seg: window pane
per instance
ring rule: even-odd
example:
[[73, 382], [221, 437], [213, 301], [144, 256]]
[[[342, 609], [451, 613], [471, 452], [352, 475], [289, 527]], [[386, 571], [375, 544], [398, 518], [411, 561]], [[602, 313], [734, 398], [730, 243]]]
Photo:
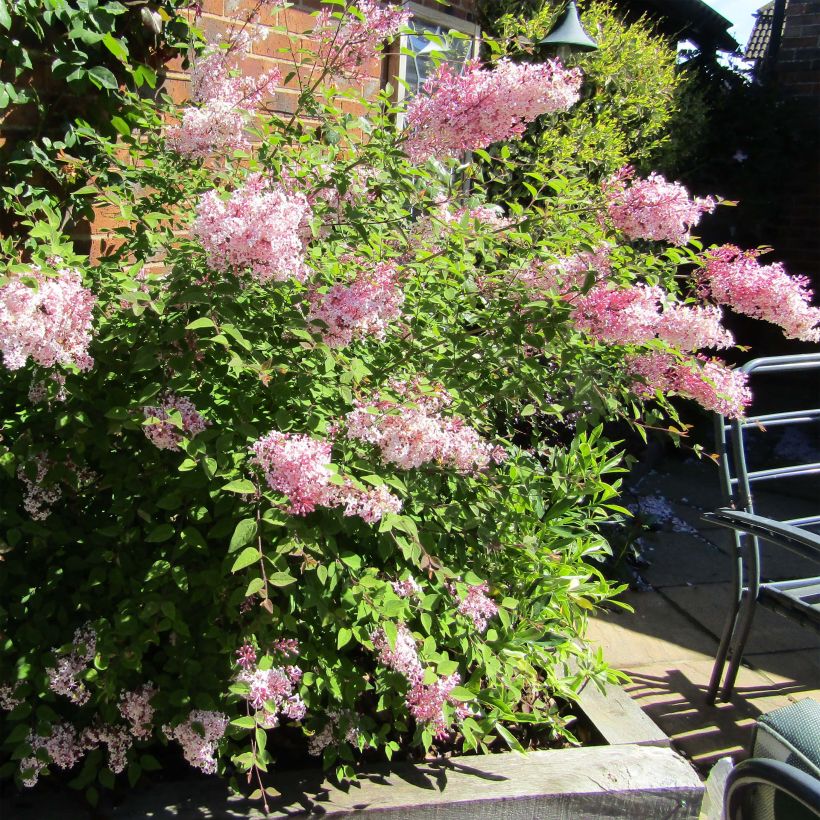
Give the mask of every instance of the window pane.
[[[414, 17], [409, 24], [415, 31], [407, 37], [406, 47], [414, 56], [407, 55], [405, 77], [409, 87], [406, 92], [406, 98], [414, 96], [421, 91], [423, 85], [435, 68], [434, 62], [425, 50], [429, 47], [444, 55], [444, 60], [460, 72], [472, 53], [473, 43], [471, 39], [462, 39], [446, 38], [448, 28]], [[438, 35], [444, 40], [441, 46], [437, 43], [433, 44], [427, 34]]]

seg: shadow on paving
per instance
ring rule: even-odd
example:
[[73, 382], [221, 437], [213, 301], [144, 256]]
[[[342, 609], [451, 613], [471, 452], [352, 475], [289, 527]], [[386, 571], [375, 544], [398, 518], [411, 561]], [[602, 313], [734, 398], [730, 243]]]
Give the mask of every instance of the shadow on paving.
[[[717, 468], [708, 460], [673, 463], [644, 476], [632, 487], [636, 501], [650, 496], [656, 508], [662, 499], [673, 513], [660, 530], [644, 536], [642, 553], [650, 565], [638, 571], [649, 586], [642, 592], [629, 591], [621, 598], [635, 610], [631, 613], [615, 610], [602, 613], [591, 622], [589, 636], [603, 648], [605, 659], [632, 678], [625, 688], [674, 743], [704, 774], [718, 758], [729, 755], [740, 759], [748, 750], [755, 720], [759, 715], [809, 696], [820, 701], [820, 635], [772, 612], [758, 607], [733, 698], [711, 707], [705, 700], [717, 644], [731, 600], [731, 533], [701, 521], [700, 515], [721, 504]], [[801, 492], [781, 494], [785, 486], [756, 495], [761, 513], [786, 519], [817, 512], [819, 494], [803, 485]], [[818, 565], [767, 545], [762, 549], [763, 575], [767, 580], [818, 575]]]

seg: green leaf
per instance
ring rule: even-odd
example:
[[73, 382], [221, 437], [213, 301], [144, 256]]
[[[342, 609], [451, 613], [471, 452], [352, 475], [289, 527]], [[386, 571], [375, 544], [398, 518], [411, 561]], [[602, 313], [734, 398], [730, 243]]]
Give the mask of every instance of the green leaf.
[[520, 743], [502, 724], [498, 723], [494, 728], [500, 737], [505, 740], [505, 741], [511, 750], [524, 753], [524, 750]]
[[102, 66], [94, 66], [86, 72], [93, 83], [99, 88], [105, 88], [111, 90], [117, 90], [119, 85], [113, 73], [108, 69]]
[[165, 523], [167, 524], [160, 524], [149, 532], [145, 539], [146, 542], [151, 543], [159, 543], [167, 540], [172, 537], [175, 532], [173, 525]]
[[234, 726], [238, 728], [247, 729], [254, 729], [256, 725], [255, 719], [251, 716], [244, 716], [232, 720], [230, 725]]
[[233, 481], [232, 481], [222, 487], [222, 491], [244, 494], [255, 494], [256, 488], [252, 482], [246, 479], [238, 479]]
[[344, 627], [339, 630], [337, 637], [337, 649], [340, 649], [347, 644], [351, 640], [353, 633], [349, 628]]
[[201, 317], [187, 324], [185, 330], [195, 330], [203, 328], [216, 328], [216, 324], [209, 317]]
[[110, 33], [106, 33], [102, 38], [102, 42], [109, 51], [121, 62], [126, 62], [128, 57], [128, 50], [126, 45], [120, 40], [114, 37]]
[[9, 30], [12, 24], [11, 17], [8, 9], [7, 0], [0, 0], [0, 25]]
[[296, 578], [287, 572], [274, 572], [268, 576], [268, 582], [275, 586], [281, 587], [289, 585], [296, 582]]
[[[112, 116], [111, 123], [116, 130], [123, 136], [128, 137], [131, 135], [131, 129], [125, 120], [118, 116]], [[88, 191], [89, 193], [93, 193], [96, 189], [89, 186]], [[81, 192], [75, 192], [76, 194]]]
[[255, 519], [247, 518], [240, 521], [237, 525], [230, 540], [229, 549], [229, 553], [233, 552], [249, 543], [257, 535], [257, 525]]
[[145, 754], [140, 757], [140, 765], [144, 771], [157, 771], [161, 769], [161, 765], [153, 755]]
[[246, 568], [259, 560], [259, 552], [257, 548], [253, 547], [246, 547], [239, 555], [235, 561], [230, 571], [234, 573]]
[[476, 699], [476, 695], [472, 692], [464, 687], [460, 686], [456, 686], [450, 691], [449, 696], [460, 701], [472, 701]]
[[245, 593], [245, 597], [250, 597], [258, 593], [264, 588], [265, 584], [264, 580], [261, 578], [254, 578], [249, 583]]

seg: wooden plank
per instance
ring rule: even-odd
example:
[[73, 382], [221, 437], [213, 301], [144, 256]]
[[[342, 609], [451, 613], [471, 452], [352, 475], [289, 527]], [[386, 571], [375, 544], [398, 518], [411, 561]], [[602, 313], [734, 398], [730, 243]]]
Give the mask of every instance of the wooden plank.
[[622, 687], [615, 685], [608, 685], [604, 694], [590, 681], [580, 692], [578, 698], [578, 705], [602, 737], [605, 742], [612, 745], [621, 744], [632, 744], [667, 747], [672, 744], [669, 738], [625, 691]]
[[[362, 773], [360, 782], [344, 790], [325, 780], [319, 771], [278, 773], [265, 781], [282, 792], [280, 798], [271, 798], [271, 818], [318, 816], [333, 820], [363, 816], [389, 820], [594, 820], [598, 818], [696, 820], [704, 787], [690, 765], [670, 748], [624, 745], [540, 751], [523, 755], [512, 753], [456, 758], [414, 765], [375, 766]], [[109, 816], [115, 820], [143, 820], [148, 817], [187, 820], [262, 820], [258, 802], [251, 803], [229, 793], [224, 783], [216, 778], [193, 777], [181, 782], [157, 784], [129, 795]], [[27, 793], [20, 802], [0, 804], [0, 815], [18, 820], [33, 820], [52, 816], [55, 795]], [[61, 820], [73, 818], [66, 800], [61, 803]]]

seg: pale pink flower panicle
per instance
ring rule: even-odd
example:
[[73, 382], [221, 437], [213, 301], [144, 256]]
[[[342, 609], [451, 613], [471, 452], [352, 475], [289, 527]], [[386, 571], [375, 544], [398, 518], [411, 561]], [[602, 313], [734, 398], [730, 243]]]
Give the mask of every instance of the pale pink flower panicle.
[[25, 490], [23, 505], [33, 520], [44, 520], [50, 515], [52, 505], [62, 497], [62, 489], [58, 482], [47, 482], [47, 476], [54, 463], [45, 453], [39, 453], [32, 457], [34, 475], [30, 476], [26, 466], [20, 465], [16, 475], [23, 485]]
[[43, 736], [30, 732], [26, 740], [33, 750], [31, 755], [20, 760], [20, 771], [23, 776], [23, 785], [27, 787], [33, 787], [37, 782], [42, 771], [47, 768], [48, 764], [37, 757], [37, 752], [44, 751], [47, 755], [50, 762], [62, 769], [71, 769], [80, 761], [85, 751], [81, 736], [73, 726], [68, 723], [64, 722], [53, 725], [48, 736]]
[[[203, 431], [210, 423], [200, 415], [193, 403], [186, 397], [177, 395], [169, 392], [162, 397], [159, 406], [147, 406], [143, 408], [143, 414], [148, 421], [143, 425], [143, 431], [147, 437], [157, 448], [174, 451], [179, 450], [183, 437], [191, 439]], [[176, 411], [180, 414], [182, 427], [178, 427], [169, 420], [171, 411]]]
[[450, 729], [450, 722], [447, 718], [444, 707], [446, 703], [454, 707], [457, 718], [464, 718], [470, 714], [469, 710], [461, 703], [451, 696], [452, 690], [461, 683], [461, 679], [457, 672], [445, 677], [439, 677], [434, 683], [427, 685], [419, 681], [414, 683], [406, 696], [406, 702], [409, 712], [419, 723], [429, 725], [435, 737], [440, 740], [445, 739]]
[[759, 251], [742, 251], [731, 244], [707, 251], [700, 276], [702, 289], [719, 302], [740, 313], [770, 322], [782, 328], [786, 337], [811, 342], [820, 342], [820, 307], [811, 307], [812, 292], [807, 277], [788, 275], [781, 262], [762, 266], [758, 261]]
[[248, 149], [250, 145], [243, 131], [250, 116], [255, 113], [264, 95], [271, 92], [281, 80], [281, 73], [275, 67], [259, 77], [236, 75], [242, 56], [248, 53], [254, 40], [248, 26], [235, 33], [233, 38], [223, 48], [218, 42], [211, 45], [205, 55], [196, 59], [191, 72], [191, 99], [196, 104], [183, 108], [181, 123], [168, 129], [167, 140], [169, 147], [181, 155], [191, 158], [205, 158], [215, 151]]
[[746, 374], [739, 370], [729, 368], [722, 362], [700, 356], [683, 362], [671, 353], [656, 351], [634, 357], [628, 361], [628, 371], [641, 379], [634, 382], [632, 389], [640, 396], [650, 399], [658, 390], [662, 393], [674, 393], [694, 400], [706, 409], [733, 418], [742, 417], [746, 406], [751, 402], [751, 395]]
[[67, 654], [61, 655], [56, 648], [52, 651], [58, 655], [57, 665], [46, 669], [50, 682], [50, 689], [58, 694], [66, 697], [72, 702], [78, 705], [84, 705], [90, 698], [90, 692], [80, 678], [95, 657], [97, 637], [96, 632], [88, 624], [77, 629], [74, 634], [71, 648]]
[[265, 669], [255, 663], [239, 664], [243, 667], [235, 679], [249, 687], [244, 697], [252, 709], [264, 712], [264, 728], [276, 728], [282, 716], [292, 720], [302, 720], [307, 712], [306, 707], [297, 691], [297, 687], [302, 677], [302, 670], [296, 665], [275, 666]]
[[404, 294], [400, 286], [400, 272], [394, 263], [388, 261], [373, 263], [361, 258], [352, 257], [344, 260], [354, 268], [353, 279], [349, 285], [338, 283], [330, 287], [326, 293], [321, 293], [314, 288], [310, 290], [308, 322], [321, 322], [325, 327], [321, 330], [323, 339], [330, 347], [339, 348], [346, 346], [356, 339], [362, 339], [371, 336], [379, 340], [384, 339], [389, 323], [400, 317]]
[[382, 485], [365, 489], [360, 488], [347, 480], [344, 485], [336, 488], [336, 504], [343, 506], [343, 514], [348, 517], [357, 516], [369, 524], [378, 523], [387, 513], [398, 514], [402, 508], [402, 501], [388, 490], [386, 486]]
[[341, 484], [331, 483], [331, 443], [325, 440], [321, 441], [306, 435], [272, 431], [252, 445], [253, 462], [262, 468], [269, 487], [289, 498], [288, 512], [294, 515], [307, 515], [318, 507], [342, 507], [344, 516], [359, 516], [367, 523], [376, 523], [388, 512], [398, 513], [402, 503], [383, 486], [365, 489], [359, 487], [348, 478], [343, 478]]
[[412, 576], [410, 576], [401, 580], [392, 582], [392, 586], [393, 590], [398, 597], [405, 598], [413, 597], [421, 594], [421, 587]]
[[683, 351], [692, 351], [703, 348], [724, 348], [733, 345], [733, 337], [722, 325], [722, 311], [716, 306], [691, 306], [669, 301], [668, 296], [660, 288], [643, 284], [622, 288], [615, 288], [603, 283], [574, 298], [573, 319], [576, 327], [607, 344], [642, 344], [657, 338]]
[[310, 232], [309, 221], [312, 216], [312, 210], [304, 194], [288, 192], [282, 185], [274, 185], [259, 173], [248, 175], [243, 185], [235, 189], [227, 200], [223, 199], [215, 189], [201, 195], [192, 232], [201, 242], [207, 254], [208, 265], [212, 270], [223, 271], [248, 269], [253, 277], [261, 283], [291, 279], [304, 280], [308, 272], [305, 262], [305, 251]]
[[253, 462], [262, 468], [267, 482], [271, 489], [286, 496], [289, 502], [288, 511], [295, 515], [305, 515], [314, 511], [317, 506], [327, 506], [333, 495], [333, 490], [330, 481], [331, 444], [305, 435], [272, 431], [252, 444], [252, 450], [254, 454]]
[[384, 628], [380, 627], [372, 633], [371, 640], [378, 654], [378, 659], [380, 663], [404, 676], [409, 682], [413, 683], [422, 681], [424, 673], [418, 654], [416, 640], [406, 624], [400, 623], [397, 626], [397, 634], [395, 645], [392, 649]]
[[216, 754], [218, 741], [223, 737], [229, 722], [228, 716], [220, 712], [203, 710], [192, 710], [186, 720], [175, 727], [163, 726], [163, 732], [168, 739], [176, 740], [182, 748], [183, 755], [189, 764], [207, 774], [214, 774], [216, 770]]
[[156, 696], [158, 691], [150, 681], [138, 690], [123, 692], [120, 697], [119, 706], [119, 712], [128, 725], [131, 734], [136, 738], [142, 740], [147, 740], [151, 738], [153, 729], [153, 721], [155, 710], [151, 703], [152, 698]]
[[256, 665], [257, 658], [256, 651], [252, 645], [246, 643], [236, 650], [236, 654], [237, 658], [236, 663], [243, 669], [248, 669]]
[[24, 701], [17, 694], [18, 688], [16, 684], [2, 684], [0, 687], [0, 709], [7, 711], [11, 711]]
[[322, 9], [317, 16], [313, 34], [318, 40], [316, 55], [317, 63], [328, 69], [331, 74], [351, 79], [361, 79], [366, 73], [367, 62], [375, 57], [384, 41], [393, 39], [409, 21], [412, 15], [410, 11], [397, 5], [383, 4], [373, 0], [356, 0], [355, 9], [359, 12], [350, 14], [342, 21], [335, 20], [332, 9]]
[[608, 212], [616, 228], [632, 239], [645, 239], [669, 242], [676, 245], [684, 245], [689, 241], [691, 229], [698, 224], [703, 213], [712, 213], [717, 203], [712, 197], [690, 199], [688, 191], [678, 182], [669, 182], [660, 174], [652, 172], [647, 179], [636, 178], [633, 167], [625, 166], [605, 181], [603, 186]]
[[496, 142], [522, 137], [527, 124], [543, 114], [567, 109], [578, 100], [582, 77], [579, 69], [565, 69], [558, 60], [541, 63], [514, 63], [503, 57], [492, 69], [483, 69], [478, 61], [470, 61], [459, 74], [447, 63], [443, 63], [424, 85], [424, 93], [413, 98], [408, 106], [406, 118], [409, 134], [405, 149], [412, 160], [417, 161], [456, 155], [460, 152], [484, 148]]
[[[105, 743], [108, 753], [108, 766], [114, 774], [120, 773], [127, 767], [127, 752], [133, 745], [133, 737], [125, 727], [106, 724], [96, 724], [83, 730], [81, 734], [81, 741], [84, 751], [96, 748]], [[150, 736], [150, 731], [147, 736], [135, 735], [144, 739]]]
[[458, 601], [457, 611], [472, 621], [476, 630], [482, 634], [486, 629], [489, 619], [498, 613], [498, 606], [487, 594], [489, 589], [486, 581], [476, 585], [469, 585], [466, 593], [463, 597], [453, 590], [453, 594]]
[[413, 469], [428, 463], [438, 463], [464, 474], [476, 473], [487, 468], [491, 462], [499, 462], [504, 459], [505, 453], [480, 437], [476, 430], [459, 417], [444, 417], [439, 411], [452, 400], [445, 391], [425, 393], [413, 390], [407, 396], [411, 403], [403, 403], [376, 397], [369, 402], [357, 402], [355, 409], [346, 416], [348, 438], [360, 440], [375, 445], [380, 451], [384, 461], [395, 464], [404, 469]]
[[40, 267], [32, 265], [25, 278], [36, 281], [36, 287], [30, 286], [17, 276], [0, 288], [0, 349], [5, 367], [9, 370], [16, 370], [24, 366], [29, 359], [43, 367], [52, 367], [57, 364], [73, 365], [82, 370], [90, 370], [94, 361], [87, 353], [91, 340], [92, 314], [97, 298], [83, 286], [80, 272], [73, 268], [60, 268], [53, 277], [45, 275]]

